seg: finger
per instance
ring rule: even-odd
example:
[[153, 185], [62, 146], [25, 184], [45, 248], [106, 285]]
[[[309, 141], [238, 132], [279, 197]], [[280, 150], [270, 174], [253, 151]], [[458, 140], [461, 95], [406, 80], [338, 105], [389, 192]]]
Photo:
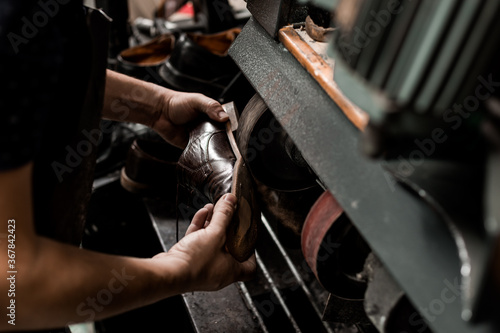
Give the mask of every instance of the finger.
[[195, 98], [193, 98], [193, 102], [196, 103], [195, 108], [200, 111], [208, 115], [210, 119], [220, 122], [224, 122], [229, 120], [229, 117], [222, 107], [220, 103], [206, 96], [201, 94], [197, 94]]
[[221, 199], [219, 199], [214, 208], [212, 217], [211, 222], [209, 227], [213, 229], [220, 229], [217, 231], [225, 232], [232, 218], [234, 211], [236, 207], [237, 199], [233, 194], [229, 193], [224, 195]]
[[204, 207], [207, 208], [209, 210], [207, 218], [207, 221], [210, 222], [213, 216], [214, 205], [212, 204], [208, 204]]
[[203, 208], [206, 208], [208, 210], [208, 214], [206, 218], [206, 220], [204, 224], [203, 228], [205, 228], [209, 225], [213, 214], [213, 210], [214, 206], [213, 204], [208, 204]]
[[254, 278], [256, 271], [256, 258], [254, 253], [248, 260], [240, 264], [240, 275], [238, 279], [238, 280], [243, 281], [248, 281]]
[[199, 210], [194, 216], [187, 230], [185, 235], [187, 235], [191, 233], [199, 230], [203, 228], [204, 225], [208, 215], [208, 209], [204, 207]]

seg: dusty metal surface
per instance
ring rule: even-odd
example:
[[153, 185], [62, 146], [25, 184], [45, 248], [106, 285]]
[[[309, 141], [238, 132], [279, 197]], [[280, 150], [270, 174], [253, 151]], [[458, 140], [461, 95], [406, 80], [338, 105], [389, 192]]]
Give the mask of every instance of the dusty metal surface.
[[[263, 26], [270, 35], [274, 36], [279, 29], [279, 25], [280, 17], [282, 9], [282, 1], [274, 1], [270, 2], [265, 0], [251, 0], [246, 3], [248, 3], [247, 7], [252, 14], [255, 19]], [[284, 2], [290, 2], [288, 0]]]
[[360, 324], [369, 324], [370, 322], [365, 313], [363, 306], [363, 299], [349, 299], [343, 298], [333, 294], [330, 294], [323, 315], [324, 320], [335, 321]]
[[232, 284], [227, 287], [217, 292], [197, 292], [190, 294], [186, 294], [183, 296], [187, 306], [188, 312], [191, 317], [196, 332], [253, 332], [257, 333], [263, 331], [254, 315], [250, 313], [240, 296], [237, 284]]
[[305, 6], [301, 4], [298, 4], [296, 0], [278, 0], [274, 1], [264, 0], [247, 0], [247, 7], [253, 16], [264, 28], [268, 33], [270, 35], [274, 37], [281, 27], [292, 22], [303, 22], [308, 14]]
[[[343, 207], [355, 225], [388, 270], [420, 311], [433, 330], [437, 332], [497, 332], [492, 323], [470, 326], [460, 319], [461, 305], [459, 295], [449, 303], [441, 299], [443, 290], [453, 290], [460, 278], [460, 264], [454, 242], [445, 225], [428, 206], [403, 188], [376, 162], [365, 160], [358, 151], [358, 133], [339, 108], [282, 45], [273, 40], [255, 20], [250, 20], [230, 50], [230, 54], [296, 144], [310, 165]], [[425, 322], [415, 322], [414, 327], [423, 327]]]

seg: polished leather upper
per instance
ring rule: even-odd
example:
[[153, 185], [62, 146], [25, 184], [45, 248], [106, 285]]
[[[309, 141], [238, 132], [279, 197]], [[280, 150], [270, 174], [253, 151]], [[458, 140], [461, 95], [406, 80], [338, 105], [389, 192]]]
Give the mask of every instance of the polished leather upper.
[[233, 175], [233, 170], [236, 159], [229, 142], [225, 129], [224, 124], [206, 121], [197, 125], [190, 133], [190, 138], [187, 146], [180, 158], [177, 165], [177, 171], [178, 183], [190, 190], [202, 195], [207, 198], [210, 202], [215, 203], [222, 195], [231, 191], [231, 186]]

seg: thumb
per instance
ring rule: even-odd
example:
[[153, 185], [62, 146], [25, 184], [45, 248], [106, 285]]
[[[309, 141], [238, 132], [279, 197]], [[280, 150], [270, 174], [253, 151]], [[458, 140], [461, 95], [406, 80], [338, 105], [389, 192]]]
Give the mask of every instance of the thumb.
[[252, 279], [254, 277], [256, 269], [256, 257], [254, 253], [248, 260], [240, 264], [240, 273], [238, 279], [240, 281], [248, 281]]
[[195, 108], [205, 114], [211, 119], [218, 122], [223, 122], [228, 121], [229, 117], [222, 107], [220, 103], [206, 96], [201, 94], [197, 94], [197, 96], [193, 100], [196, 104]]
[[213, 214], [211, 222], [207, 228], [216, 229], [224, 234], [225, 234], [227, 228], [232, 219], [233, 214], [236, 207], [237, 199], [233, 194], [229, 193], [219, 199], [214, 208]]

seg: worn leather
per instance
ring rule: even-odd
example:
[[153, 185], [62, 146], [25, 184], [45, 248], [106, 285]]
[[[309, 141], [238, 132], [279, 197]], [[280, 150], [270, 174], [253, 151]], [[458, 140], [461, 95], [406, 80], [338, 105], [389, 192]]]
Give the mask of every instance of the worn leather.
[[117, 56], [117, 68], [118, 72], [140, 79], [156, 83], [160, 81], [159, 77], [155, 77], [161, 65], [167, 60], [171, 53], [175, 44], [175, 36], [172, 34], [165, 34], [155, 38], [147, 43], [130, 48], [123, 51]]
[[200, 46], [204, 48], [210, 52], [216, 55], [223, 56], [227, 56], [228, 50], [229, 48], [241, 31], [241, 28], [233, 28], [228, 30], [214, 34], [187, 33], [187, 36], [193, 41]]
[[175, 41], [174, 35], [170, 34], [166, 34], [157, 37], [147, 43], [130, 48], [125, 50], [120, 53], [119, 58], [129, 63], [132, 63], [138, 65], [150, 65], [157, 64], [163, 61], [169, 56], [173, 48]]
[[145, 190], [149, 190], [158, 191], [164, 193], [175, 193], [177, 183], [175, 176], [177, 161], [183, 151], [163, 141], [154, 141], [142, 139], [136, 139], [132, 144], [128, 153], [124, 171], [129, 181], [125, 184], [122, 178], [122, 183], [127, 190], [136, 193]]
[[190, 132], [190, 138], [187, 146], [180, 158], [177, 165], [177, 176], [179, 184], [192, 193], [200, 195], [214, 203], [223, 195], [230, 192], [233, 175], [233, 170], [236, 159], [233, 153], [223, 124], [210, 122], [206, 121], [201, 123]]

